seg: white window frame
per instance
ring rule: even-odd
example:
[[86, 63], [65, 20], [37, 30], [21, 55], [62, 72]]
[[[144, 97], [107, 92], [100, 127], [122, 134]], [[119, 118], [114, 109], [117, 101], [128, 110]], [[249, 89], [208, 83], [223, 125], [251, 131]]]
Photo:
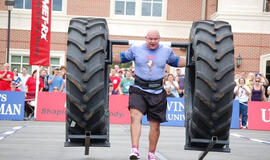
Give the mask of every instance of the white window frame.
[[121, 15], [115, 14], [115, 1], [117, 0], [111, 0], [110, 7], [110, 16], [111, 18], [120, 19], [124, 19], [145, 20], [166, 20], [167, 18], [167, 1], [169, 0], [162, 0], [162, 13], [161, 17], [151, 16], [142, 16], [142, 0], [135, 0], [135, 15]]
[[[160, 17], [158, 16], [153, 16], [153, 9], [154, 3], [161, 4], [162, 4], [163, 7], [163, 0], [160, 2], [155, 2], [152, 0], [150, 1], [142, 0], [141, 4], [142, 5], [142, 3], [147, 3], [151, 5], [150, 16], [147, 17]], [[164, 12], [162, 10], [161, 10], [161, 12]], [[142, 10], [142, 6], [141, 8], [141, 9]], [[141, 12], [141, 14], [142, 14], [142, 11]], [[161, 13], [161, 14], [162, 17], [162, 13]], [[144, 15], [141, 15], [142, 16]]]
[[[62, 0], [62, 11], [53, 11], [52, 9], [52, 15], [67, 15], [67, 0]], [[26, 13], [30, 13], [31, 15], [31, 10], [33, 9], [18, 8], [13, 8], [13, 11], [11, 12], [19, 13], [23, 12]], [[23, 3], [25, 3], [25, 0], [23, 0]], [[52, 0], [52, 4], [53, 4], [53, 0]]]
[[[60, 59], [59, 66], [59, 67], [63, 65], [65, 65], [66, 58], [66, 54], [65, 51], [50, 51], [50, 58], [58, 58]], [[11, 56], [29, 56], [30, 58], [30, 50], [22, 49], [10, 49], [9, 60], [10, 65], [11, 63]], [[38, 66], [34, 65], [32, 65], [32, 71], [38, 68]]]
[[[136, 0], [115, 0], [114, 1], [115, 4], [115, 1], [124, 1], [125, 5], [124, 8], [124, 14], [123, 15], [119, 14], [115, 14], [115, 15], [126, 16], [135, 16], [136, 14], [136, 2], [137, 4]], [[126, 15], [126, 3], [129, 2], [135, 2], [135, 15]], [[114, 10], [115, 12], [115, 7]], [[115, 6], [116, 5], [114, 5], [114, 6]]]
[[267, 5], [268, 1], [270, 1], [270, 0], [265, 0], [264, 1], [264, 3], [263, 12], [268, 13], [270, 13], [270, 9], [269, 7], [267, 12]]

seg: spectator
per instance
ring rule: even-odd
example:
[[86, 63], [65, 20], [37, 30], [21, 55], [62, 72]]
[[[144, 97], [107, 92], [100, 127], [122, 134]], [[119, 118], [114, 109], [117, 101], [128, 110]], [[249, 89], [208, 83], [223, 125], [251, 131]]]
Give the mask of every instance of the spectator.
[[164, 86], [167, 80], [168, 82], [168, 75], [169, 73], [166, 69], [165, 71], [165, 75], [163, 79], [163, 82]]
[[116, 72], [116, 75], [118, 73], [120, 69], [119, 66], [120, 65], [115, 65], [114, 68]]
[[[37, 70], [34, 70], [31, 77], [28, 78], [26, 82], [26, 99], [33, 99], [35, 98], [36, 86]], [[44, 85], [44, 84], [41, 78], [39, 78], [39, 86], [38, 91], [42, 92]]]
[[118, 77], [122, 78], [121, 79], [125, 78], [124, 74], [124, 70], [122, 69], [121, 68], [118, 72]]
[[13, 75], [14, 73], [14, 78], [13, 82], [15, 82], [16, 86], [16, 88], [20, 87], [22, 85], [22, 81], [20, 77], [18, 77], [18, 71], [17, 67], [15, 67], [12, 69]]
[[239, 80], [239, 84], [235, 87], [234, 92], [236, 96], [235, 95], [235, 99], [239, 100], [240, 114], [242, 118], [241, 119], [242, 124], [241, 122], [241, 124], [243, 128], [247, 128], [247, 113], [248, 109], [247, 104], [248, 104], [249, 96], [251, 93], [250, 89], [246, 84], [245, 86], [246, 82], [244, 78], [240, 78]]
[[246, 78], [246, 73], [245, 72], [241, 72], [240, 74], [240, 78], [242, 78], [246, 79], [247, 77]]
[[11, 89], [11, 82], [14, 78], [14, 76], [13, 72], [9, 71], [10, 67], [11, 66], [7, 63], [5, 63], [4, 66], [4, 70], [2, 71], [0, 71], [0, 90], [3, 91], [10, 91]]
[[44, 84], [43, 92], [44, 91], [48, 91], [49, 90], [48, 79], [49, 75], [47, 74], [47, 70], [44, 68], [42, 68], [40, 72], [40, 77], [42, 80]]
[[19, 88], [21, 91], [26, 92], [26, 82], [30, 76], [27, 72], [27, 69], [24, 65], [22, 68], [22, 74], [19, 74], [20, 79], [21, 77], [22, 84]]
[[240, 75], [240, 74], [236, 73], [234, 77], [234, 80], [236, 84], [237, 86], [239, 81]]
[[17, 88], [17, 86], [16, 82], [12, 81], [11, 84], [11, 91], [17, 91], [17, 92], [21, 91], [21, 90]]
[[268, 102], [270, 102], [270, 86], [268, 86], [267, 91], [268, 98]]
[[252, 92], [251, 97], [251, 101], [266, 101], [265, 93], [265, 89], [264, 89], [263, 85], [259, 84], [261, 83], [261, 80], [259, 76], [258, 75], [255, 79], [255, 83], [252, 87], [251, 90], [252, 90], [251, 94]]
[[48, 79], [49, 88], [49, 92], [52, 92], [54, 87], [57, 87], [58, 89], [58, 91], [62, 92], [64, 87], [64, 81], [62, 77], [61, 78], [61, 73], [59, 68], [55, 68], [53, 72], [53, 75], [50, 75]]
[[260, 77], [261, 81], [260, 84], [264, 86], [265, 87], [267, 87], [269, 84], [269, 82], [267, 78], [262, 74], [256, 74], [256, 77]]
[[66, 67], [65, 66], [61, 66], [60, 69], [61, 73], [61, 77], [62, 77], [64, 81], [64, 85], [63, 90], [62, 92], [66, 92]]
[[122, 79], [120, 85], [119, 84], [120, 88], [119, 91], [121, 95], [123, 95], [121, 94], [127, 95], [129, 94], [129, 90], [130, 86], [134, 84], [134, 79], [133, 79], [130, 71], [127, 71], [126, 73], [126, 77]]
[[248, 79], [247, 77], [246, 85], [250, 88], [254, 85], [255, 81], [255, 77], [254, 72], [253, 74], [252, 72], [248, 74]]
[[179, 88], [179, 96], [182, 97], [183, 97], [184, 93], [184, 76], [185, 75], [181, 74], [181, 69], [179, 68], [176, 69], [177, 76], [176, 77], [176, 81], [178, 82]]
[[56, 85], [53, 89], [53, 92], [59, 92], [58, 87]]
[[177, 82], [175, 80], [173, 75], [172, 74], [168, 74], [168, 82], [167, 80], [164, 87], [167, 92], [167, 95], [173, 97], [177, 97], [178, 99], [179, 95], [179, 86]]
[[112, 94], [119, 94], [119, 85], [121, 81], [121, 79], [117, 76], [116, 75], [116, 70], [112, 68], [111, 70], [111, 74], [110, 79], [113, 85], [113, 89]]

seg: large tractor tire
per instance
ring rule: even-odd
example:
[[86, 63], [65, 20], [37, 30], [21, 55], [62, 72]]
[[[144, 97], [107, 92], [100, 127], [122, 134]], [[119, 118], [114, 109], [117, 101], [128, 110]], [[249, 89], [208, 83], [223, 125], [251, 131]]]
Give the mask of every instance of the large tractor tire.
[[[85, 135], [85, 131], [90, 131], [92, 135], [106, 135], [108, 128], [106, 125], [108, 122], [108, 105], [107, 107], [108, 95], [107, 83], [106, 74], [107, 70], [105, 62], [107, 51], [108, 30], [106, 21], [103, 19], [79, 18], [75, 18], [70, 21], [70, 25], [68, 31], [68, 43], [66, 84], [67, 88], [66, 97], [67, 102], [66, 123], [68, 134], [75, 135]], [[71, 141], [76, 141], [75, 139], [71, 139]]]
[[[187, 123], [189, 130], [189, 134], [190, 138], [203, 139], [211, 139], [214, 135], [220, 140], [228, 140], [229, 136], [229, 132], [232, 114], [233, 98], [233, 91], [235, 86], [234, 77], [234, 54], [233, 35], [231, 31], [231, 27], [227, 22], [217, 21], [199, 21], [193, 23], [190, 34], [191, 50], [192, 60], [195, 66], [186, 69], [185, 92], [185, 106], [192, 106], [190, 114], [190, 118]], [[200, 144], [192, 144], [196, 146]]]

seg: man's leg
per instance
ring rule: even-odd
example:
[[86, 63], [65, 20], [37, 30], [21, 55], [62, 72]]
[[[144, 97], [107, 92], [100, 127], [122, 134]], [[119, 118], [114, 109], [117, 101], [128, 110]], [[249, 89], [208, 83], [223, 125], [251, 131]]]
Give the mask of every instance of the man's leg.
[[159, 137], [160, 133], [160, 123], [156, 121], [151, 121], [151, 120], [149, 121], [150, 125], [149, 140], [149, 152], [155, 153], [153, 152], [155, 152]]
[[135, 145], [138, 149], [139, 145], [139, 141], [141, 133], [141, 125], [142, 115], [143, 115], [139, 110], [132, 108], [130, 109], [131, 123], [130, 127], [131, 137], [132, 144], [133, 148]]

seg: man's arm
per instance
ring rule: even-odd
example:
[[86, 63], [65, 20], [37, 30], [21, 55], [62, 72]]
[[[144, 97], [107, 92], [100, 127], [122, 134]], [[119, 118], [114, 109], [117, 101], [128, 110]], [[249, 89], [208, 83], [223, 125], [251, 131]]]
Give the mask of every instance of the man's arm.
[[4, 79], [3, 78], [7, 72], [6, 70], [3, 74], [0, 74], [0, 79]]
[[[48, 83], [50, 86], [56, 77], [56, 75], [54, 75], [53, 78], [48, 80]], [[49, 78], [50, 78], [50, 77], [49, 76]]]

